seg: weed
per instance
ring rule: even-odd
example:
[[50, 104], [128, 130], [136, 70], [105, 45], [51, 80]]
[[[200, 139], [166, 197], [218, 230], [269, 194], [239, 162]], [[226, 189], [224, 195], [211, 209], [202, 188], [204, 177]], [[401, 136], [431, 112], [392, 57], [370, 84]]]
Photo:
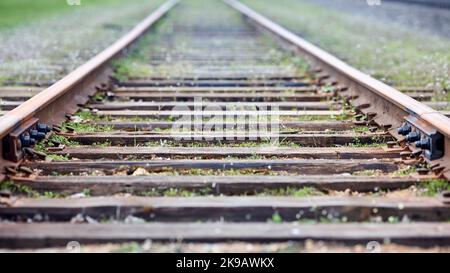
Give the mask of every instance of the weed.
[[416, 168], [411, 166], [406, 166], [408, 167], [402, 168], [398, 170], [391, 174], [394, 176], [408, 176], [417, 172]]
[[421, 190], [422, 195], [427, 196], [434, 196], [440, 193], [440, 192], [450, 190], [450, 184], [447, 180], [441, 179], [433, 179], [419, 183], [419, 187]]
[[4, 181], [0, 182], [0, 190], [8, 190], [13, 193], [19, 194], [23, 194], [28, 196], [29, 197], [38, 197], [39, 195], [40, 194], [36, 191], [27, 186], [12, 182], [13, 181]]
[[52, 160], [53, 161], [66, 161], [70, 160], [70, 159], [69, 155], [59, 155], [53, 154], [49, 154], [48, 153], [47, 158]]
[[283, 221], [282, 217], [281, 216], [278, 212], [277, 212], [273, 213], [273, 214], [270, 220], [270, 221], [274, 223], [282, 223]]

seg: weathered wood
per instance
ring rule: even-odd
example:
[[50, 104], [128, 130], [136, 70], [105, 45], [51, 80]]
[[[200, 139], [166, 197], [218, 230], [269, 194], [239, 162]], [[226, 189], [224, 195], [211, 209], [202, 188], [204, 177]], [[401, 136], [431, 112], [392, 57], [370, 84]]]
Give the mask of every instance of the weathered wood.
[[376, 217], [385, 221], [393, 217], [408, 219], [414, 221], [447, 221], [450, 216], [450, 205], [445, 205], [436, 198], [411, 198], [357, 197], [307, 197], [303, 198], [293, 197], [255, 197], [251, 196], [239, 197], [228, 197], [221, 196], [217, 197], [94, 197], [78, 199], [20, 199], [5, 207], [0, 207], [0, 217], [4, 219], [33, 218], [37, 214], [44, 216], [51, 221], [67, 221], [79, 214], [98, 219], [102, 218], [120, 220], [132, 215], [150, 221], [214, 221], [221, 220], [242, 222], [240, 221], [254, 222], [272, 220], [272, 215], [277, 211], [284, 221], [296, 221], [302, 219], [315, 219], [342, 220], [343, 216], [348, 221], [366, 221]]
[[22, 101], [5, 101], [0, 99], [0, 109], [3, 110], [8, 110], [8, 111], [13, 109], [17, 107], [18, 106], [24, 102]]
[[[255, 81], [253, 80], [262, 81], [268, 80], [271, 81], [300, 81], [305, 79], [305, 76], [293, 75], [288, 75], [285, 73], [281, 73], [277, 75], [275, 73], [268, 76], [255, 75], [253, 76], [243, 76], [223, 77], [219, 76], [205, 77], [181, 77], [177, 76], [155, 77], [148, 77], [144, 80], [164, 81], [162, 80], [181, 81], [220, 81], [224, 80], [229, 81]], [[140, 79], [144, 79], [141, 77], [130, 77], [127, 79], [131, 80]], [[208, 60], [212, 62], [217, 61], [221, 61], [209, 58]], [[253, 49], [257, 50], [261, 48], [255, 47]], [[201, 44], [197, 45], [201, 47]], [[222, 49], [225, 47], [219, 47]]]
[[446, 101], [431, 101], [429, 102], [424, 102], [424, 104], [435, 109], [440, 110], [446, 110], [450, 109], [450, 102]]
[[333, 242], [356, 243], [368, 244], [367, 242], [376, 241], [381, 244], [387, 240], [393, 243], [410, 245], [437, 246], [450, 244], [450, 223], [372, 224], [368, 223], [360, 224], [349, 223], [345, 224], [307, 224], [283, 223], [279, 224], [241, 223], [152, 223], [135, 225], [125, 224], [64, 224], [60, 223], [26, 224], [17, 224], [5, 223], [0, 225], [0, 245], [9, 248], [39, 248], [65, 246], [71, 241], [76, 241], [81, 244], [106, 243], [143, 242], [147, 240], [166, 242], [183, 240], [185, 242], [218, 242], [241, 241], [253, 242], [286, 241], [299, 241], [312, 240]]
[[128, 118], [132, 117], [147, 118], [163, 118], [187, 116], [193, 116], [195, 115], [208, 118], [209, 117], [237, 117], [242, 118], [247, 116], [252, 117], [252, 116], [256, 117], [260, 116], [273, 117], [277, 116], [281, 117], [286, 116], [296, 117], [305, 116], [339, 116], [345, 113], [342, 111], [314, 110], [304, 111], [306, 110], [280, 111], [272, 111], [271, 109], [253, 110], [243, 110], [241, 111], [237, 110], [229, 111], [225, 109], [214, 111], [205, 110], [197, 112], [190, 110], [185, 110], [179, 109], [181, 110], [154, 111], [124, 110], [96, 111], [96, 115], [101, 116], [107, 116], [116, 118], [121, 117]]
[[433, 87], [427, 87], [413, 86], [409, 86], [405, 87], [399, 86], [401, 87], [394, 87], [398, 90], [402, 92], [409, 92], [426, 93], [432, 93], [436, 92], [436, 89]]
[[[280, 121], [280, 129], [289, 128], [307, 131], [322, 131], [326, 130], [337, 131], [346, 131], [355, 128], [352, 121]], [[102, 121], [98, 122], [94, 122], [93, 125], [106, 126], [111, 126], [117, 130], [129, 130], [133, 131], [138, 130], [152, 130], [156, 128], [163, 129], [169, 129], [173, 127], [173, 122], [165, 121]], [[235, 128], [238, 126], [243, 129], [254, 128], [257, 123], [249, 121], [248, 122], [242, 121], [231, 122], [227, 121], [223, 123], [225, 128]], [[182, 122], [178, 123], [186, 128], [189, 123], [194, 129], [196, 124], [195, 122], [190, 123]]]
[[128, 157], [138, 158], [167, 157], [210, 158], [239, 157], [258, 156], [290, 158], [292, 157], [299, 158], [332, 159], [346, 159], [399, 158], [399, 151], [387, 151], [381, 148], [349, 147], [318, 147], [314, 148], [304, 147], [299, 148], [285, 147], [223, 147], [219, 148], [215, 147], [103, 147], [81, 146], [79, 147], [67, 147], [62, 151], [54, 153], [60, 155], [69, 155], [75, 158], [82, 159], [99, 159], [103, 158], [112, 159], [122, 159]]
[[2, 99], [6, 99], [10, 101], [23, 101], [27, 100], [33, 96], [28, 94], [13, 93], [11, 94], [6, 93], [4, 94], [0, 94], [0, 98]]
[[343, 160], [301, 159], [286, 159], [284, 160], [166, 160], [116, 161], [68, 161], [46, 162], [31, 162], [23, 164], [30, 168], [43, 170], [43, 174], [49, 174], [55, 171], [61, 174], [73, 173], [76, 174], [98, 170], [112, 171], [118, 168], [127, 168], [132, 170], [138, 167], [144, 168], [150, 171], [154, 171], [161, 170], [165, 168], [182, 169], [190, 169], [194, 168], [227, 170], [228, 169], [266, 169], [276, 171], [286, 171], [297, 172], [301, 174], [328, 174], [351, 173], [364, 170], [380, 170], [386, 172], [391, 172], [397, 170], [398, 166], [393, 161], [379, 160]]
[[0, 88], [0, 97], [2, 97], [5, 95], [10, 95], [8, 96], [16, 95], [21, 94], [19, 95], [24, 95], [33, 96], [44, 90], [43, 88], [29, 87], [6, 86], [5, 86], [1, 87]]
[[363, 144], [383, 143], [392, 139], [391, 135], [379, 134], [361, 134], [353, 133], [337, 134], [333, 133], [327, 134], [291, 134], [287, 133], [273, 134], [264, 134], [248, 132], [244, 133], [231, 131], [226, 134], [219, 132], [189, 133], [167, 132], [168, 133], [156, 132], [152, 134], [146, 131], [138, 132], [120, 132], [116, 134], [110, 132], [106, 133], [98, 133], [96, 134], [86, 133], [69, 136], [71, 140], [76, 141], [84, 145], [90, 145], [94, 143], [110, 142], [114, 145], [129, 145], [144, 144], [153, 141], [158, 141], [163, 140], [172, 141], [176, 143], [189, 143], [199, 141], [202, 143], [239, 143], [251, 141], [263, 141], [279, 139], [280, 143], [288, 141], [304, 146], [318, 147], [322, 147], [338, 145]]
[[195, 93], [193, 92], [188, 94], [168, 91], [164, 92], [151, 92], [147, 93], [141, 92], [130, 92], [115, 92], [114, 96], [118, 98], [124, 98], [148, 100], [192, 100], [196, 97], [213, 101], [221, 100], [222, 101], [284, 101], [321, 101], [331, 99], [333, 95], [331, 94], [311, 94], [281, 93], [271, 93], [267, 92], [255, 93], [250, 93], [246, 94], [240, 93], [235, 94], [231, 93]]
[[261, 109], [272, 110], [274, 109], [281, 110], [338, 110], [342, 108], [340, 104], [334, 104], [327, 102], [258, 102], [237, 102], [239, 103], [231, 102], [176, 102], [169, 101], [165, 102], [108, 102], [88, 105], [89, 108], [101, 110], [159, 110], [157, 111], [165, 110], [184, 109], [188, 108], [191, 110], [199, 108], [203, 110], [210, 109], [227, 109], [244, 110]]
[[318, 87], [313, 86], [301, 87], [280, 87], [274, 86], [276, 87], [114, 87], [113, 92], [142, 92], [146, 93], [155, 92], [172, 92], [176, 91], [177, 93], [190, 92], [199, 93], [203, 92], [212, 93], [224, 93], [247, 92], [287, 92], [285, 91], [294, 92], [309, 92], [313, 93], [318, 91]]
[[174, 176], [150, 175], [146, 176], [39, 176], [34, 178], [12, 177], [11, 180], [15, 183], [29, 187], [40, 192], [55, 192], [65, 194], [72, 194], [82, 192], [88, 188], [91, 195], [108, 195], [122, 193], [142, 194], [152, 190], [162, 191], [173, 188], [184, 190], [200, 191], [208, 189], [209, 193], [218, 195], [251, 194], [270, 189], [278, 189], [312, 187], [324, 191], [343, 191], [347, 189], [360, 192], [402, 189], [421, 183], [428, 183], [427, 178], [378, 176], [374, 177], [360, 176], [342, 176], [338, 175], [328, 176], [324, 175], [310, 176], [301, 175], [283, 176], [246, 175], [218, 176], [194, 176], [190, 175]]
[[413, 98], [419, 101], [429, 101], [436, 95], [432, 93], [431, 93], [413, 92], [404, 92], [404, 93]]
[[[195, 97], [211, 100], [234, 101], [253, 101], [257, 100], [266, 101], [281, 101], [285, 100], [296, 101], [321, 101], [333, 98], [333, 93], [320, 93], [316, 94], [288, 92], [267, 92], [269, 91], [253, 93], [223, 93], [189, 92], [191, 93], [174, 91], [154, 92], [119, 91], [116, 91], [113, 96], [120, 98], [141, 99], [145, 100], [152, 99], [150, 100], [163, 99], [192, 99]], [[429, 101], [435, 95], [426, 93], [412, 93], [408, 95], [417, 100], [424, 101]]]
[[179, 86], [192, 87], [196, 86], [203, 87], [225, 87], [260, 86], [282, 86], [286, 87], [297, 86], [301, 87], [310, 85], [311, 81], [306, 80], [300, 81], [266, 80], [210, 80], [197, 81], [181, 80], [165, 80], [155, 81], [144, 79], [140, 80], [136, 79], [132, 81], [122, 82], [115, 83], [121, 87], [152, 87], [165, 86], [169, 87], [171, 86], [175, 87]]

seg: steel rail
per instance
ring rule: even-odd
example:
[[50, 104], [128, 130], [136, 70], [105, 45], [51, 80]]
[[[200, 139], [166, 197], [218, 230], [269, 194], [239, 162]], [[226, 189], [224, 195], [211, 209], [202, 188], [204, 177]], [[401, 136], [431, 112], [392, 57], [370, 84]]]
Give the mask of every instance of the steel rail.
[[[331, 77], [335, 78], [348, 89], [345, 93], [349, 93], [349, 97], [357, 97], [353, 101], [354, 106], [365, 105], [362, 112], [367, 112], [372, 111], [377, 113], [376, 117], [374, 121], [381, 126], [388, 125], [392, 128], [390, 131], [397, 139], [404, 140], [404, 137], [398, 134], [396, 129], [402, 125], [407, 117], [414, 117], [420, 125], [432, 131], [434, 130], [445, 136], [445, 150], [449, 151], [450, 145], [450, 119], [433, 109], [386, 84], [362, 72], [316, 46], [269, 19], [236, 0], [222, 0], [247, 18], [250, 22], [268, 32], [287, 44], [292, 45], [309, 60], [325, 70]], [[449, 162], [450, 155], [443, 154], [446, 158], [445, 162]]]
[[[63, 108], [64, 111], [59, 111], [48, 107], [53, 103], [57, 102], [60, 98], [74, 91], [78, 91], [78, 88], [87, 89], [87, 84], [83, 81], [89, 78], [94, 74], [98, 74], [98, 70], [118, 55], [134, 42], [173, 7], [180, 1], [178, 0], [168, 0], [136, 26], [131, 31], [100, 53], [48, 88], [39, 93], [16, 108], [10, 111], [0, 118], [0, 139], [25, 122], [26, 120], [38, 115], [44, 116], [48, 118], [47, 123], [54, 122], [63, 120], [65, 115], [64, 112], [68, 113], [73, 112], [74, 105], [58, 105], [59, 108]], [[78, 96], [81, 94], [76, 94], [78, 100], [83, 100], [82, 96]], [[40, 113], [45, 110], [47, 113]]]

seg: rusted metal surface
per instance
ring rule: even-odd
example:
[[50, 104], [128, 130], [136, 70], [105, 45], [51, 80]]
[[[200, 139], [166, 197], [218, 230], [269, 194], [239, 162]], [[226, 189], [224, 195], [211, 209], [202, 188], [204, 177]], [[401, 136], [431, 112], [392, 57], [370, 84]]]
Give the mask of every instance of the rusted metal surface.
[[[100, 83], [106, 83], [111, 72], [111, 68], [107, 65], [109, 61], [118, 56], [131, 44], [135, 41], [174, 6], [178, 3], [178, 0], [169, 0], [161, 6], [127, 34], [105, 50], [51, 86], [25, 102], [21, 105], [0, 118], [0, 139], [4, 138], [15, 129], [34, 117], [45, 123], [50, 124], [61, 122], [68, 113], [73, 113], [78, 109], [77, 105], [86, 102], [89, 96], [96, 92], [95, 86]], [[2, 147], [0, 149], [2, 159], [5, 152]], [[4, 144], [1, 146], [8, 146]]]
[[[332, 78], [338, 80], [340, 85], [345, 86], [346, 90], [341, 95], [354, 98], [352, 102], [356, 107], [361, 106], [360, 111], [364, 113], [377, 112], [373, 120], [379, 125], [392, 128], [391, 133], [402, 141], [403, 137], [396, 133], [397, 128], [401, 126], [407, 117], [411, 117], [416, 118], [421, 125], [433, 129], [445, 136], [445, 148], [442, 150], [450, 150], [450, 119], [431, 108], [419, 102], [407, 95], [383, 83], [356, 69], [277, 24], [273, 22], [241, 3], [235, 0], [222, 0], [226, 3], [242, 14], [258, 27], [262, 28], [288, 44], [295, 46], [298, 51], [304, 55], [312, 62], [328, 73]], [[441, 161], [447, 168], [449, 156], [444, 153], [445, 161]]]

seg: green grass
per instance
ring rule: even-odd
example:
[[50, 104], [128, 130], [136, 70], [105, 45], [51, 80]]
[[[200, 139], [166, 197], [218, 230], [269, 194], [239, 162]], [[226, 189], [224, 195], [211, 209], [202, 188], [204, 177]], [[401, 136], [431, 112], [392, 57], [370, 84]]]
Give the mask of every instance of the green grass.
[[155, 189], [153, 188], [152, 190], [144, 192], [138, 193], [139, 194], [137, 195], [150, 197], [155, 196], [176, 197], [189, 197], [202, 196], [211, 195], [212, 193], [212, 189], [210, 188], [204, 188], [197, 190], [186, 190], [174, 188], [172, 188], [165, 190], [161, 190]]
[[393, 173], [393, 176], [399, 176], [403, 177], [404, 176], [408, 176], [417, 172], [416, 168], [411, 166], [406, 166], [408, 167], [402, 168], [398, 170]]
[[53, 141], [58, 142], [59, 142], [63, 145], [68, 146], [74, 146], [79, 145], [79, 143], [75, 141], [71, 140], [64, 136], [53, 134], [48, 141], [49, 145], [52, 145], [53, 143]]
[[140, 253], [144, 251], [144, 249], [142, 245], [136, 242], [130, 242], [132, 243], [127, 243], [120, 246], [118, 248], [111, 251], [113, 253]]
[[0, 182], [0, 190], [9, 190], [11, 193], [16, 194], [20, 194], [25, 195], [29, 197], [38, 197], [40, 194], [36, 191], [27, 186], [21, 185], [7, 180], [5, 181]]
[[447, 180], [441, 179], [433, 179], [419, 184], [419, 188], [422, 189], [422, 195], [427, 196], [435, 196], [443, 191], [445, 191], [450, 190], [450, 184]]
[[281, 216], [278, 212], [275, 212], [272, 216], [272, 218], [268, 221], [275, 223], [282, 223], [283, 221], [282, 217]]
[[70, 160], [70, 159], [69, 155], [60, 155], [52, 154], [48, 154], [46, 158], [47, 159], [51, 159], [53, 161], [66, 161]]
[[324, 193], [312, 187], [295, 188], [287, 187], [288, 188], [271, 189], [267, 189], [260, 192], [256, 193], [256, 195], [263, 196], [283, 196], [302, 197], [317, 196], [324, 195]]
[[82, 9], [89, 6], [104, 5], [118, 4], [122, 1], [116, 0], [81, 0], [81, 6], [72, 6], [68, 5], [66, 0], [0, 0], [0, 29], [3, 28], [13, 27], [25, 23], [31, 23], [36, 20], [56, 14], [72, 11], [76, 9]]
[[450, 61], [450, 40], [412, 30], [406, 27], [382, 22], [355, 14], [350, 15], [345, 13], [318, 5], [306, 0], [280, 0], [275, 2], [268, 0], [243, 0], [243, 2], [259, 12], [310, 41], [367, 73], [389, 84], [400, 86], [423, 86], [429, 84], [450, 89], [449, 65]]

